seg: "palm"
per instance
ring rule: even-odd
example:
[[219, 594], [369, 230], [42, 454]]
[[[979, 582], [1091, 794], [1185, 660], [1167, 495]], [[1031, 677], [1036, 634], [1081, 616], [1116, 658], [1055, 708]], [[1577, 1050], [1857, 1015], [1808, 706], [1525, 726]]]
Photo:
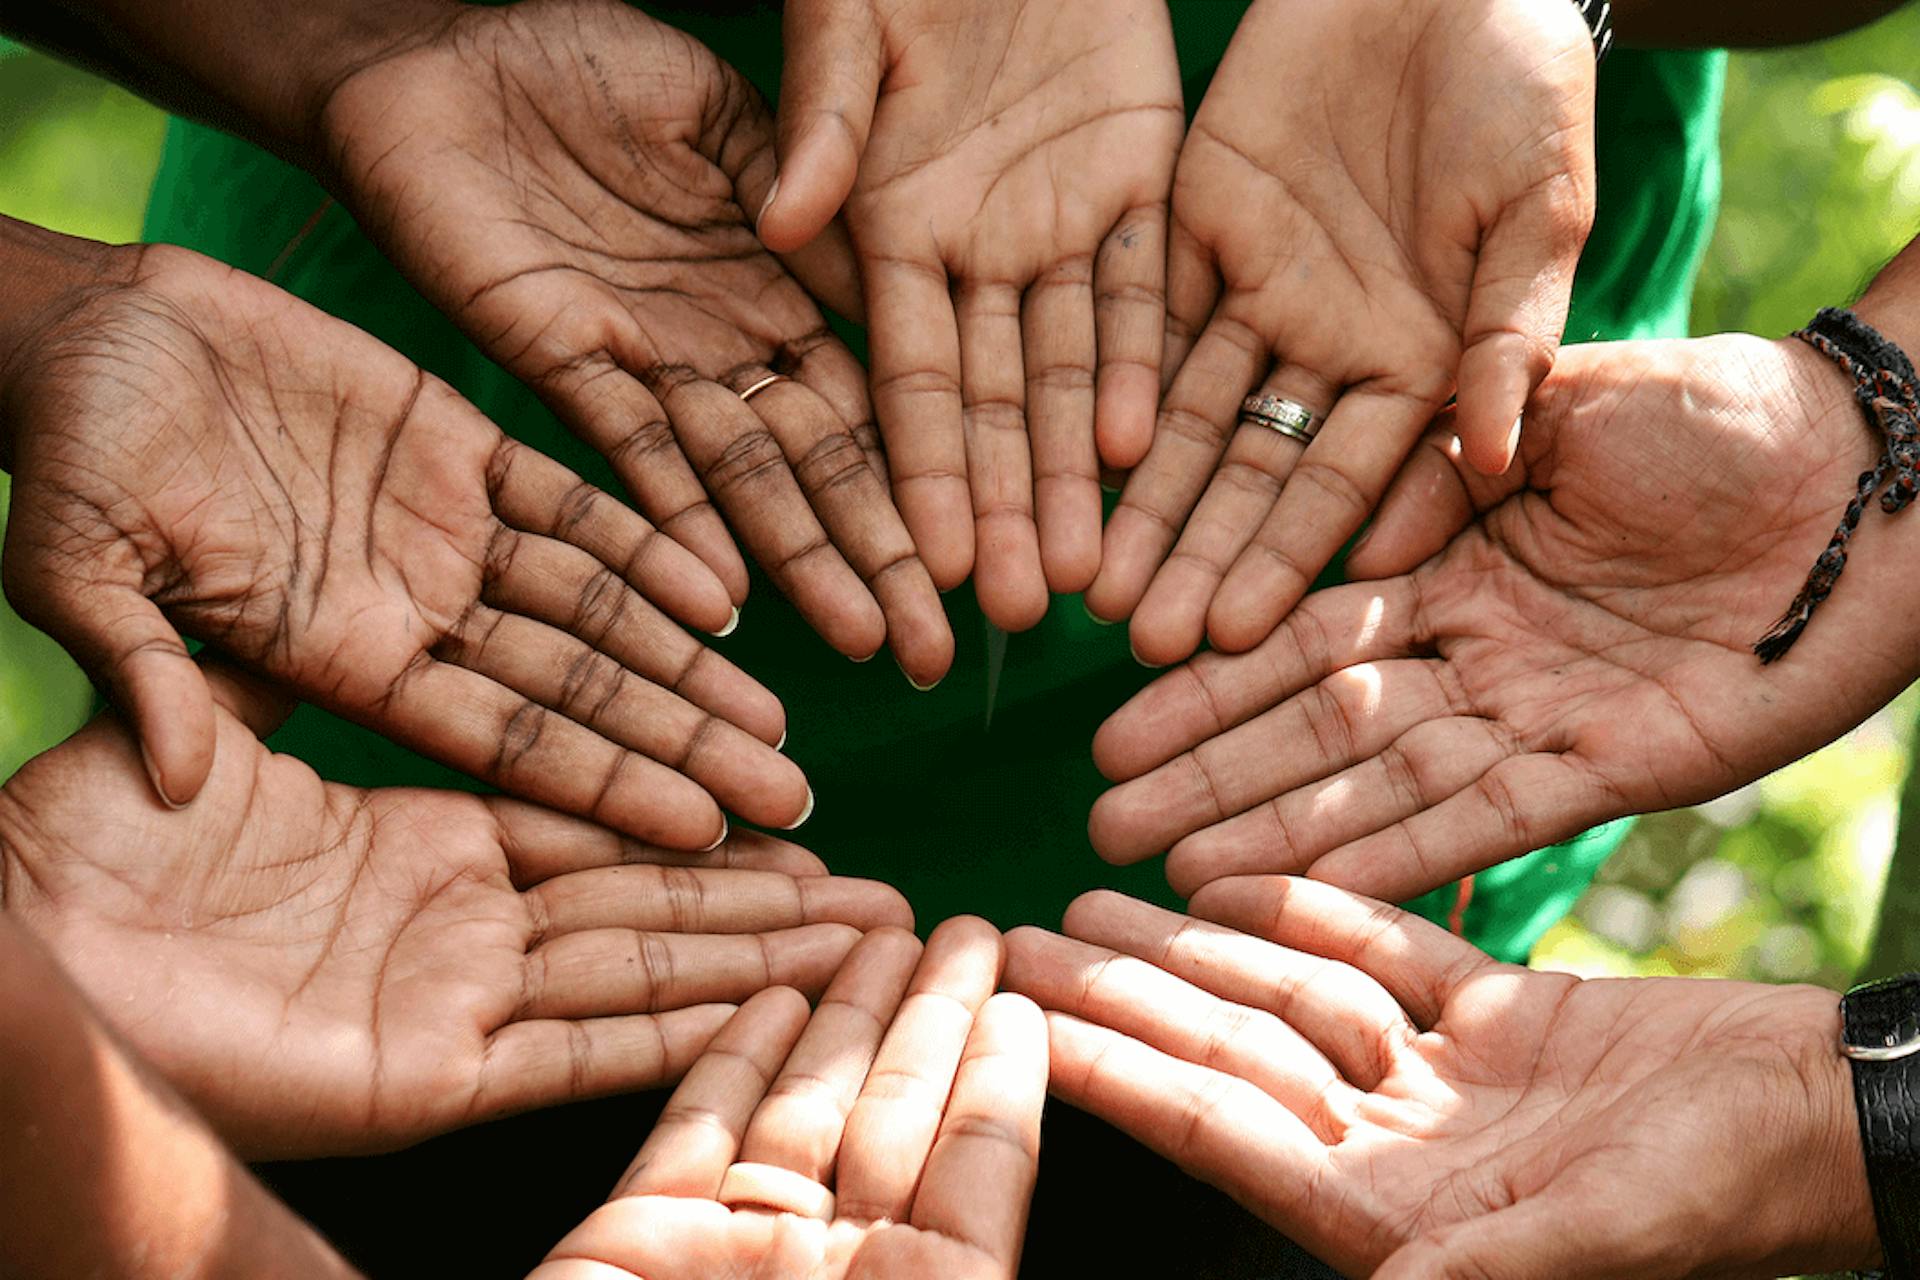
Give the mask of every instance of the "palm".
[[[870, 6], [886, 73], [846, 217], [862, 265], [872, 339], [875, 396], [901, 509], [938, 581], [947, 586], [973, 572], [988, 617], [1009, 628], [1031, 626], [1045, 609], [1048, 591], [1082, 590], [1098, 567], [1101, 512], [1095, 428], [1096, 366], [1140, 373], [1141, 352], [1128, 349], [1122, 310], [1150, 295], [1153, 315], [1130, 328], [1157, 328], [1165, 202], [1182, 123], [1177, 71], [1164, 7], [1141, 0], [972, 6], [963, 22], [929, 0], [880, 0]], [[1152, 400], [1151, 376], [1120, 396]]]
[[[1762, 668], [1750, 647], [1798, 589], [1852, 490], [1868, 441], [1842, 382], [1801, 344], [1725, 339], [1570, 349], [1535, 404], [1520, 465], [1508, 477], [1414, 485], [1381, 515], [1382, 537], [1442, 547], [1410, 574], [1313, 594], [1269, 640], [1246, 656], [1205, 655], [1141, 695], [1102, 729], [1096, 752], [1110, 776], [1132, 779], [1098, 803], [1093, 834], [1104, 853], [1131, 860], [1171, 846], [1170, 877], [1185, 892], [1220, 876], [1256, 871], [1301, 871], [1385, 898], [1405, 898], [1614, 817], [1702, 800], [1747, 782], [1829, 740], [1893, 696], [1909, 661], [1863, 622], [1879, 608], [1875, 579], [1892, 568], [1864, 556], [1787, 661]], [[1448, 543], [1442, 511], [1467, 519], [1470, 500], [1484, 512]], [[1841, 662], [1864, 675], [1837, 691], [1828, 675]]]
[[[790, 824], [808, 803], [805, 782], [790, 763], [732, 722], [774, 741], [783, 721], [773, 696], [677, 628], [639, 592], [711, 627], [726, 622], [726, 593], [700, 562], [554, 463], [510, 441], [449, 389], [375, 341], [262, 283], [180, 251], [151, 250], [134, 285], [100, 295], [44, 338], [19, 439], [7, 572], [24, 610], [106, 675], [148, 740], [180, 734], [206, 695], [153, 600], [174, 624], [318, 702], [496, 784], [672, 845], [703, 847], [724, 827], [715, 799], [759, 820]], [[711, 724], [713, 749], [688, 758], [687, 747]]]
[[[1315, 881], [1272, 876], [1220, 880], [1194, 896], [1192, 919], [1110, 893], [1087, 894], [1068, 910], [1064, 937], [1026, 928], [1010, 935], [1007, 983], [1049, 1009], [1056, 1094], [1114, 1123], [1234, 1197], [1348, 1274], [1370, 1274], [1392, 1256], [1395, 1275], [1654, 1275], [1762, 1273], [1762, 1266], [1833, 1261], [1793, 1252], [1807, 1241], [1844, 1238], [1832, 1229], [1865, 1201], [1846, 1064], [1835, 1051], [1839, 1012], [1832, 992], [1681, 979], [1585, 980], [1502, 965], [1418, 917]], [[1726, 1205], [1740, 1205], [1746, 1231], [1736, 1242], [1712, 1237], [1700, 1224], [1726, 1218]], [[1805, 1171], [1804, 1179], [1778, 1180], [1782, 1167]]]
[[[747, 589], [745, 570], [708, 496], [718, 501], [757, 558], [835, 647], [863, 658], [879, 647], [892, 620], [903, 662], [922, 679], [943, 674], [950, 644], [936, 599], [886, 498], [860, 365], [829, 331], [811, 297], [757, 241], [742, 191], [772, 183], [772, 123], [753, 88], [690, 37], [611, 0], [550, 1], [464, 14], [439, 35], [359, 70], [333, 93], [326, 112], [332, 166], [352, 208], [412, 282], [609, 461], [649, 517], [715, 567], [739, 601]], [[738, 395], [776, 371], [793, 379], [745, 404]]]
[[[324, 782], [300, 761], [268, 752], [237, 718], [221, 712], [218, 763], [200, 804], [169, 812], [148, 797], [132, 741], [110, 717], [24, 767], [0, 797], [0, 882], [8, 908], [35, 929], [128, 1036], [237, 1143], [256, 1153], [330, 1152], [388, 1146], [513, 1110], [664, 1081], [682, 1072], [737, 1001], [773, 982], [821, 988], [864, 924], [901, 919], [904, 906], [882, 886], [783, 874], [818, 869], [805, 854], [756, 837], [687, 865], [586, 824], [513, 801], [414, 789], [366, 791]], [[244, 691], [242, 709], [261, 717], [260, 693]]]
[[[1200, 107], [1181, 153], [1174, 189], [1169, 311], [1177, 361], [1154, 450], [1131, 479], [1108, 535], [1109, 564], [1091, 602], [1104, 617], [1134, 613], [1135, 648], [1155, 663], [1187, 657], [1207, 634], [1222, 648], [1244, 649], [1263, 639], [1369, 513], [1434, 412], [1459, 387], [1461, 433], [1476, 461], [1503, 463], [1507, 435], [1531, 385], [1544, 374], [1564, 319], [1573, 270], [1592, 210], [1591, 143], [1592, 54], [1573, 13], [1521, 1], [1490, 6], [1264, 0], [1249, 9]], [[1330, 416], [1314, 450], [1263, 428], [1235, 429], [1240, 398], [1258, 387]]]

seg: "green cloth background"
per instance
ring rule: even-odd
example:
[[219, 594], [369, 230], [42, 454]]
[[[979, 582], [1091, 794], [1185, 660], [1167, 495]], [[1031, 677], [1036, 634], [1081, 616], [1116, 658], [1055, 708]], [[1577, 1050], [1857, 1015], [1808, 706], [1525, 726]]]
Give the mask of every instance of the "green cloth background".
[[[953, 671], [933, 693], [916, 693], [887, 659], [854, 665], [830, 650], [757, 572], [738, 632], [717, 645], [783, 699], [789, 715], [788, 753], [807, 771], [819, 801], [814, 817], [795, 835], [841, 873], [885, 878], [909, 895], [923, 930], [954, 913], [976, 912], [1001, 925], [1056, 922], [1075, 893], [1101, 884], [1173, 905], [1157, 859], [1128, 869], [1106, 866], [1086, 841], [1086, 813], [1104, 785], [1090, 761], [1089, 741], [1102, 719], [1153, 676], [1130, 659], [1124, 628], [1093, 624], [1076, 598], [1060, 597], [1033, 631], [1007, 637], [988, 626], [965, 585], [945, 597], [958, 644]], [[263, 276], [376, 335], [457, 387], [506, 430], [612, 490], [618, 487], [604, 463], [562, 429], [534, 397], [484, 357], [403, 281], [311, 178], [244, 143], [190, 123], [174, 121], [149, 208], [147, 238], [183, 244]], [[1602, 70], [1599, 97], [1599, 218], [1578, 272], [1568, 340], [1684, 335], [1692, 279], [1711, 229], [1719, 191], [1717, 139], [1723, 54], [1615, 52]], [[1481, 874], [1466, 919], [1467, 934], [1497, 957], [1523, 961], [1540, 934], [1571, 907], [1626, 828], [1619, 822]], [[475, 788], [477, 784], [313, 707], [302, 707], [271, 743], [308, 760], [327, 777], [366, 786], [406, 784]], [[778, 8], [767, 3], [647, 6], [705, 41], [774, 98], [779, 74]], [[1172, 9], [1189, 111], [1197, 104], [1245, 6], [1242, 0], [1176, 0]], [[1443, 889], [1412, 905], [1439, 920], [1456, 898]]]

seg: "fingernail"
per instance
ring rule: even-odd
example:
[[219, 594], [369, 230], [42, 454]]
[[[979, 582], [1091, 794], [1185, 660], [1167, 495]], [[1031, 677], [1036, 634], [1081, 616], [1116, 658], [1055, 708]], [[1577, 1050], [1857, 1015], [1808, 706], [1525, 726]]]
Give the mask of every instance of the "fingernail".
[[783, 726], [782, 733], [773, 748], [777, 751], [783, 751], [787, 743], [789, 735], [789, 728]]
[[1129, 643], [1129, 651], [1134, 660], [1141, 666], [1150, 670], [1158, 670], [1163, 668], [1165, 664], [1153, 663], [1141, 657], [1130, 638]]
[[924, 693], [928, 692], [937, 687], [941, 680], [937, 679], [930, 684], [919, 684], [896, 659], [896, 664], [902, 675], [914, 690]]
[[799, 827], [808, 821], [815, 809], [816, 797], [811, 787], [809, 785], [807, 800], [802, 812], [797, 819], [785, 829], [791, 830]]
[[740, 609], [736, 606], [732, 610], [729, 620], [721, 629], [711, 633], [715, 638], [725, 638], [731, 635], [738, 627], [741, 615]]
[[721, 834], [709, 845], [704, 848], [701, 852], [710, 852], [718, 848], [727, 840], [729, 833], [729, 823], [723, 814]]
[[1117, 625], [1117, 620], [1103, 618], [1093, 612], [1082, 597], [1081, 602], [1083, 611], [1090, 620], [1103, 627]]
[[775, 179], [770, 187], [756, 218], [755, 222], [757, 234], [760, 221], [765, 217], [767, 211], [774, 203], [780, 187], [780, 179], [777, 174]]
[[1511, 467], [1516, 456], [1523, 425], [1523, 416], [1517, 416], [1511, 428], [1506, 442], [1505, 451], [1506, 464], [1502, 469], [1502, 475]]
[[157, 769], [143, 741], [140, 748], [142, 761], [155, 796], [170, 810], [176, 812], [184, 810], [188, 805], [183, 802], [177, 802], [168, 795], [163, 786]]

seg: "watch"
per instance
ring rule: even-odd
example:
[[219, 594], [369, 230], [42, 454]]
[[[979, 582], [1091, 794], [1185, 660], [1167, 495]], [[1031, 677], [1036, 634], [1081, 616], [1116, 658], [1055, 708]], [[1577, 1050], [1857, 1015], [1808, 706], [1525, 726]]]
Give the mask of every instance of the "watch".
[[1596, 64], [1604, 60], [1612, 45], [1613, 35], [1610, 20], [1610, 0], [1572, 0], [1588, 28], [1594, 47]]
[[1920, 1277], [1920, 974], [1908, 974], [1855, 986], [1842, 999], [1842, 1052], [1850, 1061], [1858, 1119], [1877, 1228], [1884, 1255], [1883, 1274], [1896, 1280]]

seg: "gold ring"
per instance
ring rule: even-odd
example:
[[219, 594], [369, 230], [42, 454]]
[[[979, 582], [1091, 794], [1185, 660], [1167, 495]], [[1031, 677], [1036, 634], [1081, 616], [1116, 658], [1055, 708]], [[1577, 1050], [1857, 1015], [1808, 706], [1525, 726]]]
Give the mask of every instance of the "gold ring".
[[754, 395], [776, 383], [789, 380], [786, 376], [775, 373], [770, 373], [752, 384], [744, 390], [738, 393], [743, 402], [749, 401]]
[[731, 1165], [724, 1176], [718, 1199], [727, 1206], [760, 1209], [829, 1221], [834, 1217], [835, 1195], [822, 1185], [788, 1169], [756, 1162], [738, 1162]]

